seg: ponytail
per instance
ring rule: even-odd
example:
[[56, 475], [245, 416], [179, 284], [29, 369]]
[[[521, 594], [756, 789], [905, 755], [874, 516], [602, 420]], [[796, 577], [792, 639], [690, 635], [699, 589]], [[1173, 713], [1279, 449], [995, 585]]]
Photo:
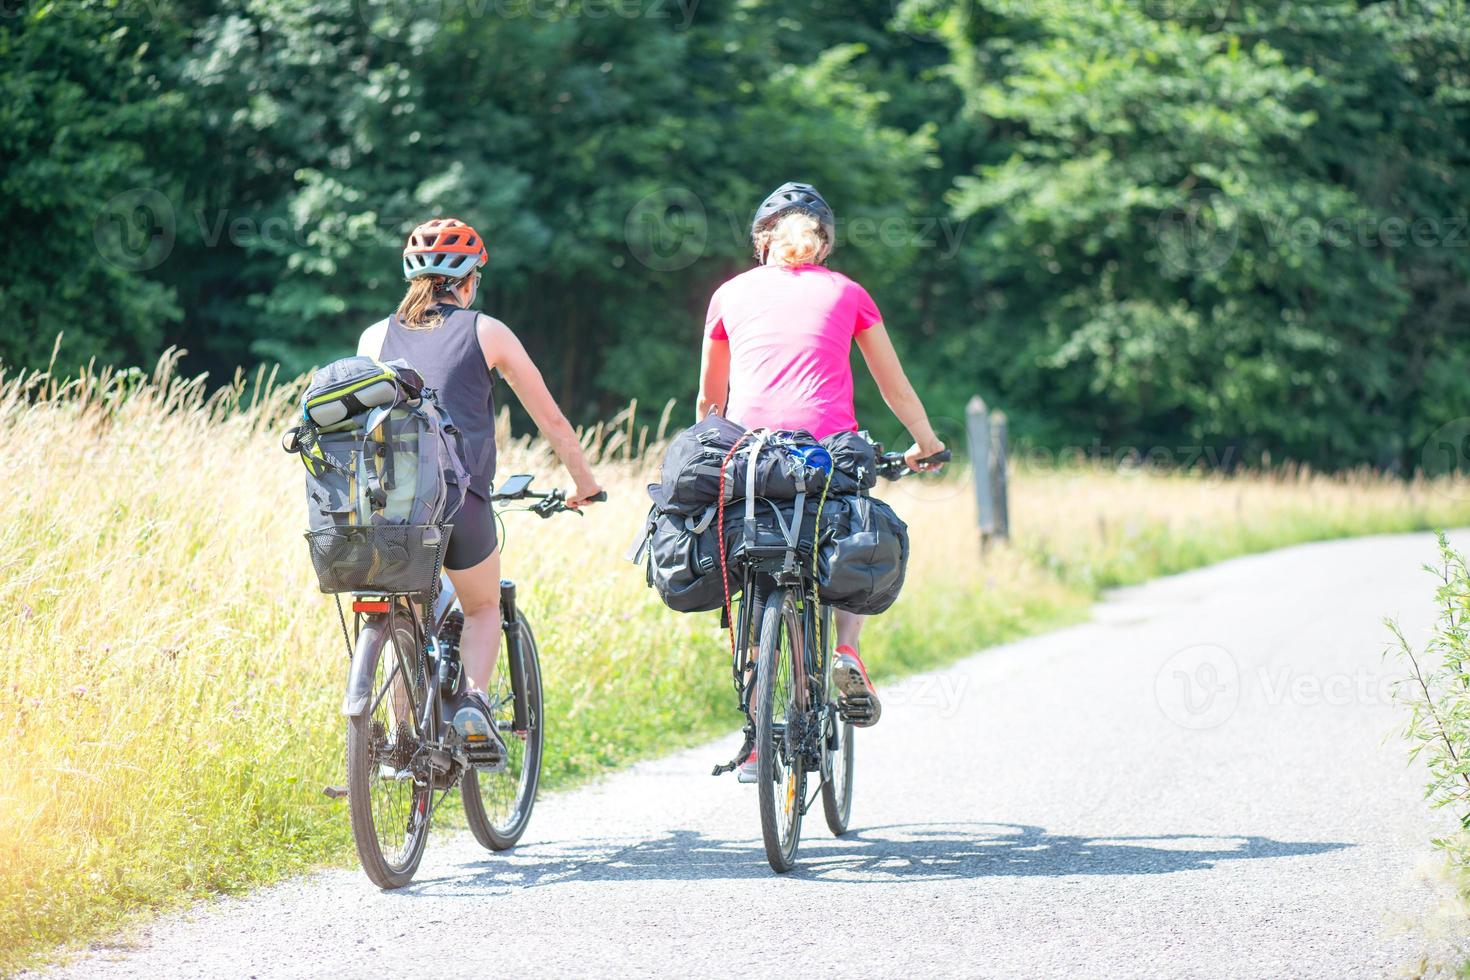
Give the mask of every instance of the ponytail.
[[766, 263], [789, 267], [821, 262], [830, 251], [830, 245], [818, 218], [805, 210], [792, 210], [778, 216], [770, 226], [758, 232], [756, 238], [757, 255]]
[[452, 280], [444, 276], [428, 275], [411, 279], [407, 291], [396, 311], [400, 324], [410, 330], [427, 330], [436, 328], [442, 324], [444, 317], [435, 307], [442, 295], [458, 284], [458, 280]]

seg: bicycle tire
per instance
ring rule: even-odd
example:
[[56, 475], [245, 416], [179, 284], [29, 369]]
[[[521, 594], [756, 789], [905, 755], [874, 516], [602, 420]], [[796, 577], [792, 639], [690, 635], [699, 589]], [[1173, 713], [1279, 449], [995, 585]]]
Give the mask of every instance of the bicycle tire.
[[[780, 874], [792, 870], [799, 847], [802, 811], [805, 800], [805, 764], [800, 754], [786, 750], [782, 759], [785, 724], [797, 704], [802, 627], [792, 594], [779, 587], [766, 598], [762, 619], [756, 685], [756, 735], [759, 807], [765, 853], [772, 869]], [[784, 713], [779, 731], [776, 716], [778, 706]]]
[[836, 718], [835, 727], [838, 747], [826, 749], [832, 757], [830, 765], [833, 775], [824, 780], [822, 788], [822, 798], [824, 814], [828, 828], [834, 836], [841, 837], [848, 831], [851, 814], [852, 798], [852, 778], [854, 758], [853, 726]]
[[[356, 657], [373, 657], [373, 704], [360, 715], [349, 717], [346, 728], [346, 764], [350, 824], [362, 868], [372, 882], [382, 889], [399, 889], [413, 880], [428, 841], [431, 787], [409, 776], [408, 806], [403, 806], [403, 778], [383, 779], [386, 722], [394, 722], [395, 740], [402, 735], [392, 696], [377, 697], [390, 683], [400, 684], [392, 673], [395, 660], [419, 675], [416, 632], [407, 621], [396, 624], [388, 638], [373, 650], [369, 633], [364, 633]], [[403, 695], [416, 702], [419, 717], [423, 719], [428, 699], [427, 678], [415, 677], [411, 690], [403, 689]], [[390, 828], [400, 819], [404, 824], [403, 843], [392, 855], [384, 853], [385, 834], [397, 836]]]
[[[834, 836], [841, 837], [849, 830], [851, 816], [853, 776], [855, 756], [853, 726], [837, 717], [834, 706], [830, 711], [829, 720], [833, 727], [824, 746], [825, 769], [822, 790], [823, 811], [828, 828]], [[833, 699], [832, 667], [833, 663], [834, 629], [832, 608], [824, 603], [820, 608], [823, 643], [824, 690], [829, 700]]]
[[[513, 702], [507, 695], [511, 688], [509, 670], [510, 642], [503, 643], [497, 671], [496, 724], [502, 733], [512, 762], [500, 773], [483, 773], [472, 769], [461, 779], [461, 798], [467, 822], [475, 839], [487, 849], [501, 851], [513, 847], [520, 839], [529, 823], [539, 785], [545, 736], [542, 680], [535, 638], [523, 612], [518, 612], [522, 660], [525, 676], [529, 728], [523, 740], [513, 730]], [[506, 816], [498, 822], [483, 798], [487, 788], [494, 798], [507, 800]], [[514, 764], [519, 750], [519, 765]]]

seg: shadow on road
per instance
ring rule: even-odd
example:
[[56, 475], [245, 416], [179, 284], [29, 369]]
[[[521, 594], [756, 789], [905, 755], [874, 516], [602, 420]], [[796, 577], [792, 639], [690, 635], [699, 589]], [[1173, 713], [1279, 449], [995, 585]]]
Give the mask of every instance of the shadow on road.
[[[1180, 834], [1145, 837], [1091, 837], [1051, 834], [1037, 826], [993, 823], [915, 823], [856, 829], [840, 839], [829, 837], [819, 817], [806, 823], [800, 859], [792, 877], [839, 882], [919, 882], [961, 878], [1162, 874], [1207, 869], [1222, 861], [1317, 855], [1352, 845], [1332, 842], [1285, 842], [1257, 836], [1214, 837]], [[751, 878], [772, 875], [759, 841], [714, 839], [693, 831], [676, 830], [647, 840], [598, 839], [534, 844], [488, 859], [473, 872], [425, 880], [403, 890], [404, 895], [438, 896], [551, 885], [566, 882]]]

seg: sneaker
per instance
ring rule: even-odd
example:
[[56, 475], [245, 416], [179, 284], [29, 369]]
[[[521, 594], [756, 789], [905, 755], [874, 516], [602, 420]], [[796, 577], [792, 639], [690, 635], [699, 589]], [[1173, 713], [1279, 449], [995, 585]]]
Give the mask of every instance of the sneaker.
[[489, 771], [499, 771], [507, 766], [507, 752], [494, 724], [489, 704], [482, 691], [468, 691], [459, 698], [451, 723], [453, 728], [464, 744], [469, 762], [478, 769]]
[[755, 784], [759, 782], [757, 752], [753, 749], [747, 759], [737, 770], [737, 782], [744, 784]]
[[855, 727], [865, 728], [875, 724], [881, 715], [881, 704], [876, 691], [857, 652], [851, 646], [844, 645], [837, 647], [833, 670], [833, 681], [838, 693], [838, 708], [843, 719]]

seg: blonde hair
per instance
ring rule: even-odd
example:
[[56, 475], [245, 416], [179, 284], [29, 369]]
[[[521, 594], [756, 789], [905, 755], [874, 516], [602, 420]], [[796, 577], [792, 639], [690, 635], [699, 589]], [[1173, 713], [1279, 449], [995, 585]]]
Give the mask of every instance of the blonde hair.
[[777, 264], [787, 267], [819, 262], [830, 252], [830, 243], [821, 224], [815, 216], [805, 210], [792, 210], [778, 216], [772, 223], [758, 232], [755, 240], [757, 257], [767, 264]]
[[411, 280], [407, 291], [396, 311], [400, 324], [410, 330], [427, 330], [436, 328], [443, 323], [443, 315], [433, 308], [443, 295], [455, 288], [462, 280], [435, 275], [416, 277]]

